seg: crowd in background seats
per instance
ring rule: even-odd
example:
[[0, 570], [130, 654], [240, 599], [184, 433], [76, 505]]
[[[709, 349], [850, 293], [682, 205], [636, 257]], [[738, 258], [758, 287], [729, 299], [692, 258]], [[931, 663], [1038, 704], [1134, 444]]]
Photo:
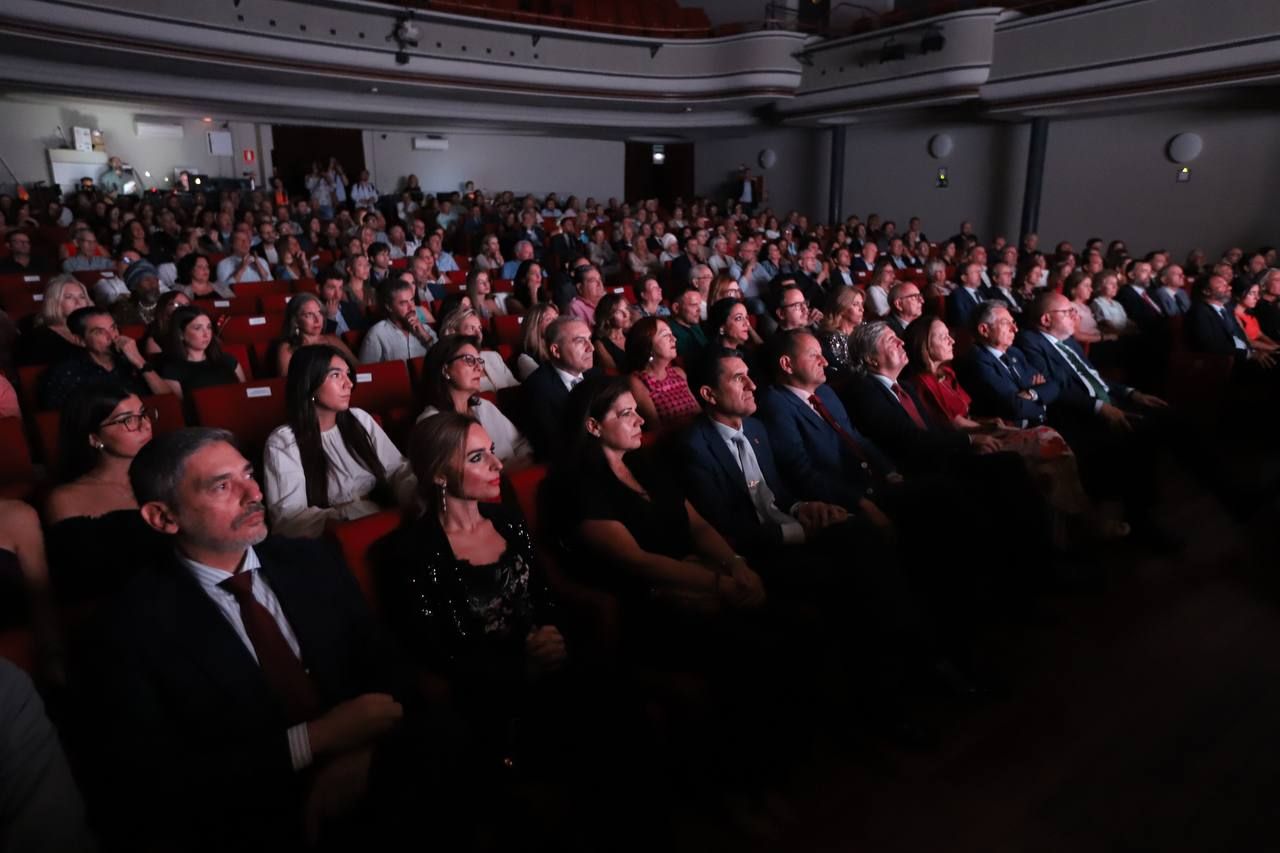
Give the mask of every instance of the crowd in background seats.
[[[1275, 409], [1280, 292], [1275, 248], [1227, 249], [1218, 262], [1094, 238], [1041, 251], [1037, 236], [980, 238], [966, 221], [947, 239], [929, 240], [921, 218], [823, 223], [734, 200], [623, 201], [479, 191], [426, 193], [414, 175], [389, 195], [332, 161], [312, 167], [304, 190], [127, 195], [108, 185], [42, 205], [1, 195], [0, 423], [21, 463], [3, 466], [0, 551], [6, 586], [0, 649], [25, 667], [0, 669], [3, 727], [24, 736], [0, 757], [4, 774], [29, 781], [0, 838], [46, 838], [54, 849], [177, 849], [361, 844], [429, 821], [450, 849], [584, 848], [664, 845], [679, 825], [653, 818], [691, 807], [727, 834], [776, 840], [795, 819], [788, 782], [818, 742], [853, 720], [902, 750], [937, 746], [912, 709], [944, 692], [974, 700], [983, 680], [968, 643], [983, 611], [1035, 593], [1028, 579], [1072, 572], [1124, 539], [1157, 552], [1177, 546], [1159, 523], [1159, 468], [1176, 467], [1240, 507], [1213, 464], [1217, 412], [1240, 433], [1265, 430]], [[207, 808], [235, 789], [248, 801], [230, 816]], [[51, 738], [38, 687], [61, 736]]]

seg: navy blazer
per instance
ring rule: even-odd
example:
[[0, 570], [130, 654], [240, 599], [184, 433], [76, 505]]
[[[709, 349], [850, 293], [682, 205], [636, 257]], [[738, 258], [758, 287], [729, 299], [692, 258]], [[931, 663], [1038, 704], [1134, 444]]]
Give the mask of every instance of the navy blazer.
[[[962, 385], [972, 400], [972, 414], [981, 417], [998, 417], [1032, 426], [1044, 423], [1047, 415], [1046, 404], [1030, 381], [1035, 373], [1024, 354], [1014, 345], [1006, 351], [1007, 367], [981, 343], [976, 343], [969, 351], [955, 362], [955, 369]], [[1021, 391], [1036, 390], [1038, 399], [1030, 400], [1018, 395]]]
[[970, 328], [972, 316], [982, 302], [986, 301], [980, 288], [976, 295], [971, 295], [965, 287], [958, 285], [946, 298], [946, 321], [949, 326], [958, 327], [966, 330]]
[[[684, 436], [682, 443], [686, 494], [700, 514], [740, 552], [749, 553], [782, 543], [781, 526], [765, 525], [760, 522], [735, 453], [726, 444], [710, 417], [704, 413], [696, 419]], [[795, 502], [777, 469], [767, 431], [759, 421], [749, 417], [743, 419], [743, 431], [751, 444], [765, 482], [774, 495], [776, 507], [787, 513]]]
[[1246, 355], [1247, 351], [1238, 348], [1234, 342], [1235, 336], [1247, 342], [1247, 336], [1236, 319], [1230, 305], [1224, 306], [1222, 316], [1209, 304], [1202, 300], [1196, 300], [1185, 317], [1185, 331], [1187, 347], [1193, 352], [1209, 353], [1233, 356]]
[[[118, 794], [128, 801], [103, 812], [130, 846], [144, 838], [163, 839], [164, 846], [184, 849], [261, 837], [269, 825], [286, 834], [307, 776], [293, 771], [287, 737], [290, 720], [269, 687], [256, 660], [189, 571], [173, 556], [137, 576], [99, 614], [104, 624], [88, 653], [95, 665], [84, 674], [92, 685], [93, 725], [100, 728], [94, 742], [103, 752], [107, 801]], [[404, 682], [349, 570], [325, 542], [271, 537], [255, 547], [263, 574], [279, 602], [301, 649], [301, 658], [326, 709], [367, 692], [395, 692]], [[236, 808], [209, 809], [209, 803], [224, 799], [228, 791], [237, 792]]]
[[[537, 460], [545, 462], [554, 459], [564, 448], [566, 438], [563, 414], [569, 392], [551, 362], [547, 359], [523, 383], [527, 415], [528, 437], [534, 449]], [[594, 367], [583, 375], [585, 379], [599, 372]]]
[[983, 299], [987, 301], [995, 301], [1004, 304], [1013, 314], [1021, 313], [1022, 307], [1016, 300], [1006, 296], [997, 286], [991, 285], [980, 288], [979, 292]]
[[803, 400], [786, 388], [770, 385], [758, 392], [759, 416], [767, 431], [788, 491], [797, 499], [824, 501], [853, 510], [863, 497], [875, 498], [874, 486], [876, 478], [897, 470], [895, 464], [867, 437], [854, 428], [843, 405], [829, 386], [821, 385], [816, 392], [833, 417], [861, 448], [866, 459], [865, 463], [844, 444], [834, 430]]
[[[1093, 416], [1095, 400], [1088, 388], [1062, 354], [1038, 330], [1023, 330], [1017, 335], [1016, 343], [1026, 357], [1033, 370], [1045, 376], [1047, 382], [1035, 388], [1037, 393], [1048, 406], [1051, 420], [1063, 415], [1075, 417]], [[1107, 381], [1104, 376], [1103, 380], [1112, 399], [1126, 398], [1133, 390], [1119, 383]], [[1073, 350], [1082, 361], [1091, 365], [1075, 338], [1069, 338], [1063, 343]]]
[[861, 375], [842, 388], [841, 395], [853, 416], [873, 441], [886, 450], [904, 471], [917, 471], [936, 467], [951, 455], [968, 451], [970, 445], [967, 434], [935, 423], [930, 408], [924, 406], [906, 385], [902, 386], [914, 403], [927, 427], [921, 430], [892, 391], [871, 375]]

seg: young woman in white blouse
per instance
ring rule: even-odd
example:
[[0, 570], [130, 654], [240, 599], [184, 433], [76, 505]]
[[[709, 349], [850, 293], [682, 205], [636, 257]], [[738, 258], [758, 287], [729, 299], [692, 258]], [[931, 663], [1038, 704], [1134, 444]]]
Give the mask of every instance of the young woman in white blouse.
[[388, 507], [411, 505], [417, 483], [406, 459], [367, 412], [350, 407], [354, 365], [341, 351], [326, 345], [305, 345], [295, 351], [290, 362], [286, 388], [289, 422], [273, 431], [266, 442], [264, 456], [265, 494], [272, 531], [283, 536], [318, 537], [328, 522], [360, 518]]
[[443, 411], [452, 411], [474, 417], [486, 430], [494, 444], [495, 453], [508, 471], [523, 468], [534, 463], [531, 445], [506, 416], [491, 402], [479, 396], [486, 367], [478, 347], [478, 339], [455, 334], [444, 335], [428, 354], [423, 369], [423, 395], [427, 405], [417, 421], [431, 417]]

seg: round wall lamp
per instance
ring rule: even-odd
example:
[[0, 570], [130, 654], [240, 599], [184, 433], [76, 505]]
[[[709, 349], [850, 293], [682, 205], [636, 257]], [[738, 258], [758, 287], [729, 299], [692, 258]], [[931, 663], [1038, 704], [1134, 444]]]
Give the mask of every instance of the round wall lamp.
[[940, 133], [931, 137], [928, 143], [928, 151], [931, 156], [936, 159], [945, 159], [951, 154], [954, 148], [954, 141], [950, 134], [944, 133]]
[[1203, 141], [1199, 134], [1188, 132], [1175, 135], [1168, 142], [1166, 148], [1166, 154], [1171, 161], [1178, 164], [1187, 164], [1198, 158], [1203, 149]]

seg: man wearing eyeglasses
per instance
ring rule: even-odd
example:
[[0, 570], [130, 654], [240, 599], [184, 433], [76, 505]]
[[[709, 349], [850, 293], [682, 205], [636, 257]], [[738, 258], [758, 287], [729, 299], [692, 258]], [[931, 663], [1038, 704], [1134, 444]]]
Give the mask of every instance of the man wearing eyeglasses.
[[32, 244], [30, 236], [26, 232], [16, 229], [9, 232], [7, 239], [10, 251], [8, 257], [0, 260], [0, 273], [38, 275], [48, 272], [48, 263], [45, 257], [32, 255]]
[[38, 397], [43, 409], [60, 409], [79, 388], [98, 384], [117, 383], [138, 396], [170, 393], [169, 386], [139, 352], [136, 341], [120, 334], [111, 312], [104, 308], [91, 306], [75, 310], [68, 318], [68, 328], [80, 341], [85, 350], [48, 369], [42, 378]]
[[917, 285], [911, 282], [899, 282], [892, 287], [889, 294], [891, 313], [886, 322], [898, 337], [904, 337], [907, 326], [923, 314], [924, 298]]

